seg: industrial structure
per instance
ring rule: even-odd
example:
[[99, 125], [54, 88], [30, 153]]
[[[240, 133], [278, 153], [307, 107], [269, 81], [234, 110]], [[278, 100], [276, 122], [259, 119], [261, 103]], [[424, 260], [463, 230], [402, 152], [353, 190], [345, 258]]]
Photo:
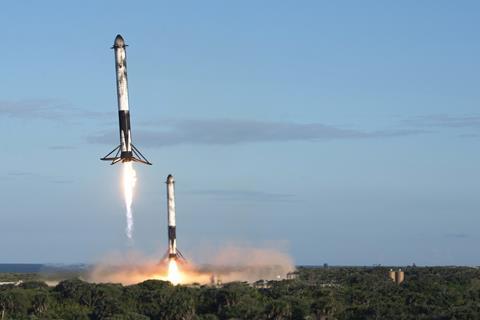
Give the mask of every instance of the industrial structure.
[[128, 97], [128, 83], [127, 74], [126, 51], [127, 46], [122, 36], [118, 34], [115, 39], [113, 47], [115, 56], [116, 81], [119, 123], [120, 145], [118, 146], [103, 158], [101, 160], [109, 161], [113, 164], [120, 162], [126, 162], [135, 161], [150, 165], [152, 165], [132, 143], [130, 121], [130, 115]]
[[404, 271], [403, 271], [400, 269], [396, 270], [390, 269], [389, 274], [389, 278], [398, 285], [399, 284], [401, 284], [404, 280], [405, 276], [404, 275]]

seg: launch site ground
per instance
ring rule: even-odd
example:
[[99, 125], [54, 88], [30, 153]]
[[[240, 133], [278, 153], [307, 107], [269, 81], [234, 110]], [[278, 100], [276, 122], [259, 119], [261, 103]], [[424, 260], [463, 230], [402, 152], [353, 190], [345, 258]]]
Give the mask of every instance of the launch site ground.
[[[176, 314], [175, 319], [362, 319], [370, 318], [385, 319], [475, 319], [479, 309], [471, 304], [477, 301], [480, 288], [480, 269], [472, 267], [401, 267], [405, 274], [404, 282], [397, 284], [389, 276], [389, 272], [400, 267], [298, 267], [298, 271], [290, 279], [278, 281], [258, 281], [254, 283], [233, 282], [215, 286], [203, 285], [174, 286], [169, 282], [157, 280], [148, 280], [138, 284], [127, 286], [109, 283], [103, 284], [89, 283], [76, 278], [84, 275], [84, 266], [75, 266], [69, 270], [66, 266], [20, 265], [0, 265], [0, 270], [21, 270], [26, 272], [0, 272], [0, 308], [6, 309], [18, 319], [26, 319], [33, 314], [43, 314], [42, 319], [96, 319], [169, 319], [165, 314]], [[9, 305], [3, 304], [9, 295], [17, 297]], [[55, 279], [68, 278], [50, 286], [45, 283]]]

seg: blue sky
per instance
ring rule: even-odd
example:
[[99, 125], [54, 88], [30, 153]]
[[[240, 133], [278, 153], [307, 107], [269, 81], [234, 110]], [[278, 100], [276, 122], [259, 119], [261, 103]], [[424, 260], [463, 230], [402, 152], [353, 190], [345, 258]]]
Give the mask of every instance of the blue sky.
[[127, 251], [123, 202], [120, 187], [120, 169], [98, 160], [118, 144], [118, 133], [113, 52], [109, 50], [117, 33], [122, 34], [128, 44], [129, 89], [134, 143], [155, 165], [136, 167], [139, 180], [134, 203], [135, 249], [151, 256], [166, 249], [165, 177], [171, 172], [176, 177], [178, 241], [185, 254], [200, 260], [202, 250], [231, 243], [280, 247], [290, 253], [298, 264], [480, 264], [477, 254], [480, 199], [479, 141], [480, 135], [480, 45], [478, 41], [480, 5], [477, 1], [431, 1], [330, 1], [187, 1], [183, 2], [147, 1], [136, 3], [132, 1], [1, 1], [0, 12], [2, 75], [0, 79], [0, 131], [3, 153], [0, 169], [1, 218], [0, 229], [0, 262], [92, 262], [113, 251]]

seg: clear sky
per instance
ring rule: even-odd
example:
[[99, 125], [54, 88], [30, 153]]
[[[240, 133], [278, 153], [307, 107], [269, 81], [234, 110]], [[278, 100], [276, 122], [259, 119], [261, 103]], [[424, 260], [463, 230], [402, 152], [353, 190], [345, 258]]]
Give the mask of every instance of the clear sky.
[[155, 164], [150, 167], [137, 165], [138, 181], [134, 203], [135, 229], [134, 249], [149, 255], [166, 250], [166, 219], [165, 178], [170, 172], [176, 177], [178, 242], [185, 254], [199, 258], [204, 249], [231, 243], [279, 247], [288, 250], [298, 264], [456, 264], [479, 265], [480, 185], [479, 153], [480, 123], [480, 1], [36, 1], [0, 1], [0, 138], [2, 149], [0, 172], [0, 262], [93, 262], [109, 252], [129, 250], [126, 239], [123, 201], [120, 186], [120, 168], [98, 160], [119, 143], [113, 53], [110, 49], [117, 32], [126, 38], [133, 142]]

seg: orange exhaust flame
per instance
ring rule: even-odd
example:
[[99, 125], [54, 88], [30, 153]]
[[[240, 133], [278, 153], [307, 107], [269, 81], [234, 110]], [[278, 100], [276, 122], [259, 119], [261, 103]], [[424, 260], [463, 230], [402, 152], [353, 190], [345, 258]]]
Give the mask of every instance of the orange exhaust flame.
[[168, 265], [168, 273], [167, 277], [168, 281], [175, 285], [183, 283], [182, 282], [183, 277], [178, 267], [178, 265], [175, 259], [170, 259]]

